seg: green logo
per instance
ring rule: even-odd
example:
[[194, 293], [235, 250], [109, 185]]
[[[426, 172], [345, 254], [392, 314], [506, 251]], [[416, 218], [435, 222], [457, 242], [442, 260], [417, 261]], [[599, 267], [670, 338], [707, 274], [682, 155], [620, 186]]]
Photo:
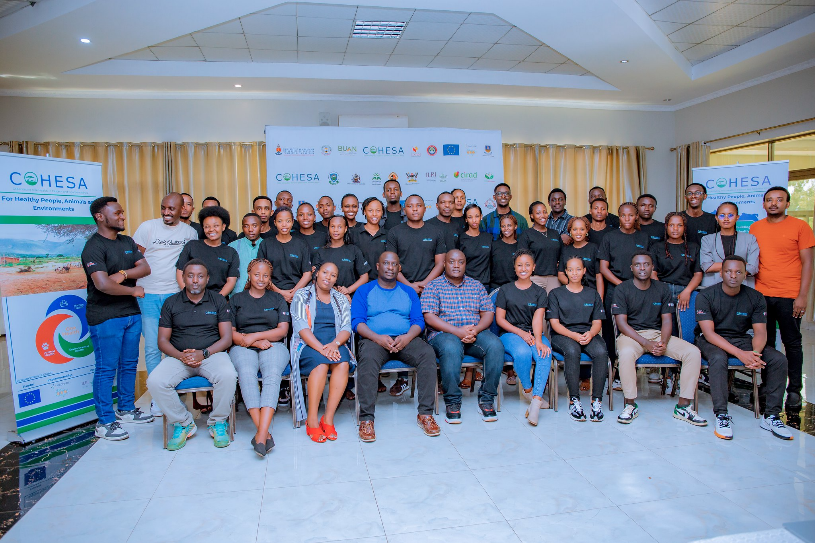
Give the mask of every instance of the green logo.
[[727, 183], [727, 179], [723, 178], [720, 178], [716, 180], [716, 184], [718, 188], [722, 188], [726, 187]]
[[372, 145], [369, 149], [370, 153], [372, 154], [376, 154], [377, 152], [377, 148], [373, 146]]
[[24, 180], [29, 186], [33, 186], [37, 184], [38, 182], [38, 175], [33, 172], [27, 172], [24, 176]]
[[291, 181], [292, 177], [290, 173], [284, 173], [283, 176], [284, 181]]

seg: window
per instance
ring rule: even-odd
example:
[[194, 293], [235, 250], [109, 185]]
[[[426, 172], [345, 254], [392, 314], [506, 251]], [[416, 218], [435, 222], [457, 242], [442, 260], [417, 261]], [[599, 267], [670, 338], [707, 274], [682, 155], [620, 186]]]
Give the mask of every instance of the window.
[[719, 151], [712, 151], [710, 155], [710, 166], [720, 166], [751, 163], [756, 162], [765, 162], [769, 160], [769, 144], [765, 143], [761, 144], [735, 148]]

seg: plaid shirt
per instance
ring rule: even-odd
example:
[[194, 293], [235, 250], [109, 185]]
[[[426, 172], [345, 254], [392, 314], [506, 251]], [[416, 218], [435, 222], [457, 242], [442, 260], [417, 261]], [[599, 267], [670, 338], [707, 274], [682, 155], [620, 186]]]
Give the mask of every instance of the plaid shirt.
[[[479, 324], [481, 311], [495, 312], [494, 305], [482, 284], [466, 275], [461, 285], [456, 286], [447, 279], [446, 275], [442, 274], [427, 285], [421, 296], [421, 307], [423, 313], [434, 313], [446, 322], [454, 326], [459, 327]], [[440, 332], [427, 327], [427, 339], [430, 340]]]
[[563, 213], [559, 218], [555, 219], [550, 215], [545, 224], [546, 228], [551, 228], [561, 234], [568, 234], [567, 229], [568, 222], [573, 216], [569, 214], [565, 209]]

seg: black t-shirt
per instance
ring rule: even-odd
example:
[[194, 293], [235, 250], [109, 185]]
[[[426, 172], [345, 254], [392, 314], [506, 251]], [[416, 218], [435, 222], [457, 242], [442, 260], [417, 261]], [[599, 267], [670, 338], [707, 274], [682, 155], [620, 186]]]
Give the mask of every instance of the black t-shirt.
[[[618, 216], [612, 213], [608, 213], [606, 220], [606, 225], [617, 230], [620, 226], [620, 221]], [[591, 214], [586, 214], [584, 217], [591, 222], [592, 218]]]
[[[141, 314], [136, 297], [128, 295], [112, 295], [104, 293], [96, 288], [91, 277], [93, 273], [101, 271], [111, 275], [117, 274], [121, 270], [130, 270], [144, 257], [131, 237], [119, 234], [114, 241], [105, 237], [95, 232], [87, 241], [81, 254], [81, 260], [87, 279], [87, 294], [86, 317], [89, 326], [96, 326], [110, 319]], [[136, 287], [136, 279], [126, 279], [121, 284], [128, 287]]]
[[335, 286], [349, 287], [359, 279], [361, 275], [369, 272], [371, 268], [359, 247], [352, 245], [343, 245], [342, 247], [330, 248], [325, 247], [318, 249], [314, 256], [313, 266], [318, 268], [322, 263], [327, 261], [335, 264], [338, 269], [338, 274]]
[[[727, 340], [749, 338], [748, 332], [754, 323], [767, 323], [767, 307], [765, 297], [754, 289], [748, 286], [742, 285], [738, 294], [731, 296], [724, 292], [722, 282], [701, 290], [697, 297], [695, 304], [695, 314], [697, 323], [701, 321], [713, 321], [715, 332]], [[696, 335], [702, 334], [698, 323], [695, 330]]]
[[498, 291], [496, 299], [496, 307], [504, 309], [506, 313], [506, 320], [511, 324], [527, 332], [532, 332], [532, 326], [534, 314], [538, 309], [546, 309], [548, 303], [546, 290], [533, 283], [529, 288], [522, 290], [517, 287], [513, 281], [502, 286]]
[[384, 222], [385, 220], [384, 226], [386, 230], [391, 230], [396, 226], [404, 222], [402, 216], [402, 211], [391, 212], [386, 209], [385, 211]]
[[563, 246], [561, 236], [554, 228], [547, 228], [546, 232], [541, 232], [532, 227], [523, 231], [518, 238], [518, 249], [525, 249], [531, 251], [534, 257], [535, 263], [534, 275], [539, 276], [556, 276], [558, 269], [558, 263], [562, 246]]
[[513, 255], [518, 249], [518, 242], [512, 244], [506, 243], [501, 239], [493, 241], [491, 250], [490, 279], [490, 292], [506, 284], [517, 280], [517, 276], [515, 272]]
[[447, 251], [459, 248], [460, 238], [462, 231], [458, 224], [452, 221], [449, 223], [442, 222], [438, 217], [434, 217], [427, 220], [426, 223], [439, 229], [444, 235], [445, 244]]
[[[229, 228], [226, 228], [222, 235], [221, 240], [222, 244], [228, 244], [234, 241], [240, 237], [243, 237], [243, 233], [239, 236], [236, 232]], [[192, 222], [189, 225], [195, 229], [198, 235], [198, 239], [201, 240], [207, 239], [202, 226], [200, 223]]]
[[570, 331], [580, 334], [590, 331], [593, 320], [605, 320], [605, 314], [603, 302], [598, 292], [594, 288], [585, 287], [578, 293], [572, 292], [564, 285], [554, 289], [549, 293], [548, 306], [546, 314], [548, 319], [558, 319], [561, 324]]
[[576, 257], [580, 258], [583, 262], [586, 269], [583, 281], [583, 284], [595, 290], [597, 285], [596, 275], [599, 271], [599, 262], [597, 257], [599, 248], [596, 244], [589, 242], [584, 246], [578, 249], [573, 245], [564, 245], [562, 249], [558, 269], [559, 272], [565, 272], [566, 266], [569, 259]]
[[605, 236], [600, 246], [598, 253], [598, 260], [606, 260], [609, 264], [609, 269], [614, 276], [624, 281], [632, 278], [633, 274], [630, 268], [633, 255], [638, 251], [647, 250], [649, 247], [649, 240], [647, 234], [640, 231], [635, 231], [629, 234], [624, 233], [619, 229], [610, 232]]
[[732, 235], [720, 235], [722, 245], [724, 254], [725, 257], [735, 255], [735, 250], [737, 239], [737, 234]]
[[[685, 252], [685, 244], [676, 244], [661, 241], [649, 247], [654, 259], [655, 270], [660, 281], [685, 287], [689, 284], [695, 272], [702, 272], [699, 261], [699, 246], [695, 243], [687, 242], [687, 253]], [[670, 253], [671, 259], [666, 255], [666, 246]]]
[[[261, 298], [256, 298], [250, 294], [249, 290], [244, 290], [232, 296], [229, 302], [233, 327], [240, 333], [246, 334], [269, 331], [275, 329], [281, 322], [291, 322], [288, 304], [280, 294], [267, 290]], [[260, 350], [251, 346], [253, 350]]]
[[705, 212], [699, 217], [693, 217], [689, 215], [684, 210], [682, 213], [686, 220], [686, 232], [687, 240], [701, 246], [701, 239], [706, 235], [716, 233], [719, 229], [718, 224], [714, 214]]
[[387, 239], [387, 250], [395, 252], [399, 257], [402, 268], [402, 274], [410, 283], [424, 280], [432, 270], [435, 265], [435, 255], [443, 254], [447, 252], [443, 233], [426, 222], [419, 228], [413, 228], [406, 224], [400, 224], [393, 228], [388, 230]]
[[635, 331], [646, 330], [661, 330], [661, 315], [674, 313], [675, 305], [672, 300], [669, 287], [665, 283], [651, 280], [648, 290], [641, 290], [635, 285], [633, 280], [626, 280], [615, 288], [612, 306], [612, 315], [627, 315], [627, 322]]
[[371, 269], [369, 272], [369, 280], [373, 280], [378, 278], [378, 273], [376, 266], [381, 255], [386, 250], [387, 242], [387, 229], [380, 227], [373, 236], [363, 227], [357, 231], [355, 245], [360, 248]]
[[466, 257], [466, 266], [465, 271], [466, 275], [480, 282], [488, 289], [490, 282], [490, 260], [493, 242], [492, 235], [485, 232], [480, 232], [478, 236], [473, 237], [466, 233], [462, 232], [459, 239], [459, 247]]
[[240, 266], [239, 255], [235, 249], [223, 244], [217, 247], [208, 246], [205, 240], [192, 240], [185, 245], [177, 261], [176, 268], [182, 270], [187, 262], [193, 259], [199, 259], [203, 261], [208, 271], [209, 278], [207, 288], [219, 292], [224, 286], [229, 277], [240, 277]]
[[456, 225], [459, 229], [462, 232], [466, 231], [468, 227], [466, 223], [466, 220], [464, 216], [457, 217], [451, 216], [451, 223]]
[[302, 239], [294, 237], [286, 243], [282, 243], [275, 237], [268, 237], [262, 241], [258, 251], [258, 258], [265, 258], [273, 264], [272, 282], [279, 290], [290, 290], [297, 284], [304, 274], [311, 271], [311, 250]]
[[167, 298], [162, 307], [159, 322], [159, 328], [168, 328], [172, 330], [170, 342], [176, 350], [193, 349], [202, 350], [209, 347], [218, 341], [220, 337], [218, 326], [221, 322], [231, 322], [231, 311], [225, 298], [218, 293], [207, 289], [198, 304], [194, 304], [187, 296], [186, 289]]
[[323, 223], [321, 218], [320, 220], [316, 221], [313, 226], [315, 230], [315, 231], [319, 231], [323, 232], [328, 233], [328, 226]]
[[646, 225], [640, 225], [640, 230], [648, 234], [649, 238], [651, 244], [656, 243], [658, 241], [665, 241], [665, 227], [664, 223], [657, 220], [655, 220], [651, 223]]
[[328, 237], [327, 232], [316, 230], [311, 234], [306, 235], [301, 233], [300, 231], [291, 233], [293, 237], [301, 240], [306, 244], [310, 251], [310, 256], [313, 261], [314, 256], [318, 250], [326, 245], [328, 241]]
[[600, 247], [605, 236], [609, 233], [613, 231], [619, 230], [619, 227], [611, 226], [607, 221], [606, 226], [603, 230], [596, 231], [589, 228], [588, 231], [588, 241], [594, 243], [599, 247]]

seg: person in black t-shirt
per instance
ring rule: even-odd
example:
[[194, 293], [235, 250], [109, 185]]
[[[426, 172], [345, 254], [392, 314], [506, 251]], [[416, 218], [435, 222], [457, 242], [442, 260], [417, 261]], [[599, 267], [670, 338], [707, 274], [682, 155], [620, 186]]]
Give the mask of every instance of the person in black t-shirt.
[[182, 271], [185, 288], [167, 299], [163, 305], [159, 322], [158, 342], [159, 348], [166, 356], [148, 377], [147, 385], [152, 397], [173, 427], [173, 433], [167, 444], [167, 449], [173, 451], [182, 448], [188, 438], [195, 434], [197, 428], [192, 415], [179, 400], [175, 387], [185, 379], [198, 375], [206, 378], [213, 386], [213, 407], [207, 422], [208, 428], [216, 447], [226, 447], [230, 444], [228, 421], [236, 386], [237, 374], [226, 351], [232, 344], [231, 310], [225, 298], [207, 287], [209, 277], [206, 266], [202, 260], [193, 259], [186, 263]]
[[559, 231], [552, 228], [547, 228], [546, 225], [549, 215], [545, 204], [537, 200], [529, 206], [529, 215], [533, 227], [522, 232], [518, 239], [518, 250], [529, 250], [535, 261], [535, 270], [532, 279], [537, 285], [549, 292], [560, 285], [557, 275], [559, 258], [563, 245], [562, 237]]
[[419, 296], [428, 283], [441, 275], [444, 267], [444, 256], [447, 251], [443, 233], [433, 226], [426, 224], [423, 218], [426, 208], [423, 198], [414, 194], [406, 199], [404, 208], [408, 223], [401, 224], [388, 231], [387, 240], [387, 250], [396, 252], [402, 264], [402, 270], [398, 276], [398, 280], [414, 289]]
[[[596, 186], [591, 188], [588, 194], [588, 202], [590, 209], [593, 207], [593, 203], [597, 200], [603, 200], [606, 204], [606, 211], [608, 208], [608, 203], [606, 194], [604, 188]], [[609, 214], [607, 210], [605, 219], [606, 224], [613, 228], [619, 228], [620, 224], [619, 217], [611, 212]], [[593, 218], [593, 213], [585, 214], [585, 218], [591, 221]]]
[[638, 213], [640, 230], [649, 236], [650, 243], [654, 243], [658, 241], [663, 241], [665, 237], [664, 223], [663, 223], [652, 218], [656, 211], [657, 205], [657, 200], [652, 194], [641, 194], [637, 199], [636, 204]]
[[291, 231], [294, 220], [292, 210], [282, 207], [275, 210], [272, 220], [278, 232], [275, 236], [264, 239], [259, 248], [257, 257], [268, 260], [273, 265], [272, 276], [272, 282], [273, 290], [283, 296], [287, 303], [291, 303], [294, 294], [309, 283], [312, 277], [311, 264], [311, 251], [304, 241], [293, 237]]
[[200, 224], [191, 220], [195, 208], [194, 204], [194, 200], [190, 194], [183, 191], [181, 194], [183, 201], [180, 218], [182, 222], [190, 226], [198, 233], [201, 229]]
[[317, 210], [322, 220], [314, 224], [315, 230], [320, 231], [328, 232], [328, 225], [329, 221], [335, 214], [336, 207], [332, 198], [326, 195], [321, 197], [318, 201]]
[[[221, 240], [222, 243], [227, 245], [238, 239], [238, 234], [233, 230], [229, 228], [229, 222], [227, 222], [226, 227], [222, 235]], [[202, 209], [207, 207], [220, 206], [219, 200], [213, 196], [209, 196], [202, 201]], [[207, 238], [201, 223], [191, 223], [198, 234], [200, 240], [202, 240]]]
[[463, 231], [467, 230], [468, 226], [465, 217], [465, 207], [468, 205], [466, 195], [463, 189], [456, 188], [451, 191], [454, 201], [453, 210], [451, 216], [451, 222], [457, 224], [460, 230]]
[[444, 234], [444, 239], [447, 250], [458, 249], [460, 241], [460, 236], [462, 232], [460, 225], [452, 220], [452, 213], [454, 205], [454, 198], [451, 193], [446, 191], [438, 194], [436, 206], [438, 212], [436, 216], [426, 221], [427, 224], [435, 227]]
[[490, 259], [493, 242], [492, 235], [479, 230], [479, 226], [482, 216], [482, 209], [476, 204], [470, 204], [465, 207], [464, 212], [467, 228], [461, 234], [459, 240], [459, 248], [465, 255], [467, 266], [465, 271], [466, 275], [482, 283], [487, 291], [490, 292]]
[[[100, 197], [91, 202], [90, 211], [98, 230], [86, 242], [81, 255], [81, 262], [87, 278], [87, 299], [85, 313], [94, 350], [95, 366], [93, 380], [93, 400], [98, 421], [95, 428], [95, 437], [117, 441], [130, 437], [119, 423], [148, 423], [153, 421], [152, 415], [143, 413], [134, 405], [136, 372], [138, 363], [141, 328], [140, 310], [136, 298], [144, 298], [144, 289], [136, 284], [136, 280], [152, 273], [148, 263], [131, 237], [119, 234], [125, 230], [125, 214], [117, 199], [112, 197]], [[112, 385], [118, 372], [118, 408], [114, 413], [112, 399]]]
[[718, 231], [718, 225], [715, 215], [702, 210], [703, 201], [707, 198], [707, 193], [706, 188], [703, 184], [697, 183], [690, 183], [685, 191], [685, 197], [687, 204], [687, 208], [682, 213], [686, 220], [686, 233], [688, 241], [700, 245], [703, 237]]
[[[590, 226], [588, 234], [588, 240], [599, 247], [602, 243], [602, 241], [606, 234], [620, 227], [619, 217], [608, 213], [608, 202], [603, 198], [598, 198], [593, 200], [590, 206], [590, 212], [587, 216], [590, 222]], [[614, 217], [616, 221], [616, 226], [609, 221], [610, 217]]]
[[383, 227], [382, 222], [385, 207], [380, 200], [374, 197], [369, 197], [363, 203], [363, 213], [367, 222], [357, 230], [355, 243], [360, 249], [371, 268], [369, 272], [369, 279], [374, 280], [379, 276], [375, 265], [378, 262], [381, 255], [386, 249], [387, 241], [387, 230]]
[[669, 212], [666, 217], [665, 225], [666, 233], [666, 240], [651, 245], [650, 250], [655, 264], [652, 278], [664, 282], [669, 286], [673, 301], [680, 310], [687, 309], [692, 292], [698, 287], [701, 282], [703, 274], [699, 262], [699, 246], [695, 243], [689, 242], [686, 236], [686, 218], [679, 212]]
[[518, 223], [514, 215], [506, 215], [500, 219], [499, 226], [499, 238], [492, 243], [490, 259], [490, 287], [488, 293], [505, 284], [516, 280], [514, 265], [514, 254], [518, 248], [517, 235]]
[[[290, 317], [288, 305], [280, 294], [273, 291], [271, 285], [272, 264], [265, 260], [256, 259], [247, 264], [249, 280], [244, 290], [232, 296], [230, 303], [232, 319], [232, 346], [229, 356], [237, 372], [245, 406], [257, 430], [251, 442], [256, 454], [263, 457], [275, 446], [269, 430], [278, 401], [282, 373], [290, 362], [289, 353], [284, 343], [289, 329]], [[262, 381], [262, 390], [258, 385], [258, 372]]]
[[182, 251], [176, 264], [176, 275], [179, 286], [183, 288], [184, 281], [182, 271], [188, 261], [196, 259], [203, 261], [207, 267], [209, 280], [208, 288], [217, 292], [226, 297], [232, 292], [240, 275], [240, 262], [238, 252], [233, 248], [223, 244], [221, 237], [229, 221], [229, 212], [219, 206], [209, 206], [202, 209], [199, 213], [199, 220], [202, 224], [207, 237], [202, 240], [194, 240], [187, 243]]
[[570, 401], [570, 415], [573, 420], [585, 421], [586, 417], [580, 401], [580, 355], [585, 352], [592, 360], [591, 373], [593, 379], [590, 420], [596, 422], [603, 421], [602, 400], [604, 385], [607, 375], [608, 354], [605, 343], [599, 336], [605, 315], [602, 299], [595, 289], [584, 286], [584, 278], [586, 271], [584, 260], [578, 256], [572, 256], [566, 260], [565, 273], [568, 279], [567, 284], [550, 292], [547, 314], [552, 330], [552, 346], [555, 351], [562, 354], [564, 359], [564, 369]]
[[[640, 251], [633, 256], [630, 268], [634, 278], [622, 283], [615, 289], [612, 310], [619, 332], [616, 342], [618, 351], [619, 373], [625, 399], [625, 406], [617, 421], [626, 424], [630, 423], [638, 416], [636, 370], [636, 360], [646, 352], [658, 357], [663, 355], [681, 362], [681, 373], [679, 397], [672, 416], [696, 426], [704, 426], [708, 423], [692, 409], [690, 404], [694, 397], [701, 366], [701, 354], [695, 346], [677, 337], [671, 336], [672, 326], [671, 315], [675, 310], [668, 287], [664, 283], [652, 280], [653, 258], [648, 251]], [[621, 213], [621, 222], [625, 222]]]
[[292, 236], [304, 241], [309, 248], [312, 260], [317, 251], [328, 242], [328, 236], [326, 231], [318, 231], [314, 228], [316, 215], [313, 207], [309, 202], [304, 202], [297, 207], [297, 221], [300, 226], [299, 230], [292, 232]]
[[[267, 196], [261, 195], [254, 198], [253, 203], [253, 213], [257, 214], [260, 219], [260, 227], [259, 238], [264, 239], [271, 237], [277, 234], [277, 230], [271, 222], [270, 219], [273, 211], [272, 200]], [[242, 232], [237, 235], [238, 240], [244, 238], [246, 235]]]
[[355, 231], [362, 225], [356, 219], [359, 209], [359, 200], [354, 194], [345, 194], [341, 200], [341, 208], [343, 216], [346, 218], [350, 242], [353, 243], [355, 236]]
[[334, 216], [329, 223], [329, 240], [327, 244], [316, 252], [312, 269], [320, 267], [323, 262], [333, 262], [339, 270], [334, 288], [347, 297], [350, 304], [352, 295], [358, 287], [368, 282], [370, 267], [359, 247], [350, 244], [347, 217], [343, 216]]
[[382, 196], [386, 203], [384, 218], [385, 221], [383, 226], [387, 231], [402, 223], [406, 222], [406, 216], [401, 201], [402, 193], [400, 184], [395, 173], [391, 173], [388, 180], [384, 183]]
[[[728, 395], [728, 357], [736, 358], [748, 369], [761, 370], [763, 386], [766, 394], [766, 407], [761, 422], [761, 428], [770, 431], [780, 439], [791, 440], [792, 436], [779, 417], [781, 411], [787, 378], [788, 361], [785, 356], [772, 347], [767, 346], [767, 306], [763, 294], [742, 284], [746, 276], [746, 261], [740, 256], [730, 255], [723, 261], [721, 273], [723, 282], [702, 290], [696, 298], [695, 313], [697, 324], [695, 332], [697, 345], [708, 362], [711, 394], [714, 412], [717, 418], [715, 436], [727, 440], [732, 439], [732, 426], [727, 407]], [[747, 333], [753, 331], [752, 337]]]
[[604, 291], [604, 284], [597, 256], [599, 249], [598, 245], [588, 241], [589, 221], [582, 217], [573, 217], [568, 224], [567, 230], [574, 243], [562, 248], [558, 268], [558, 278], [561, 284], [565, 285], [569, 283], [566, 271], [566, 262], [569, 258], [576, 257], [581, 259], [585, 268], [585, 273], [583, 277], [583, 283], [598, 292], [602, 298]]

